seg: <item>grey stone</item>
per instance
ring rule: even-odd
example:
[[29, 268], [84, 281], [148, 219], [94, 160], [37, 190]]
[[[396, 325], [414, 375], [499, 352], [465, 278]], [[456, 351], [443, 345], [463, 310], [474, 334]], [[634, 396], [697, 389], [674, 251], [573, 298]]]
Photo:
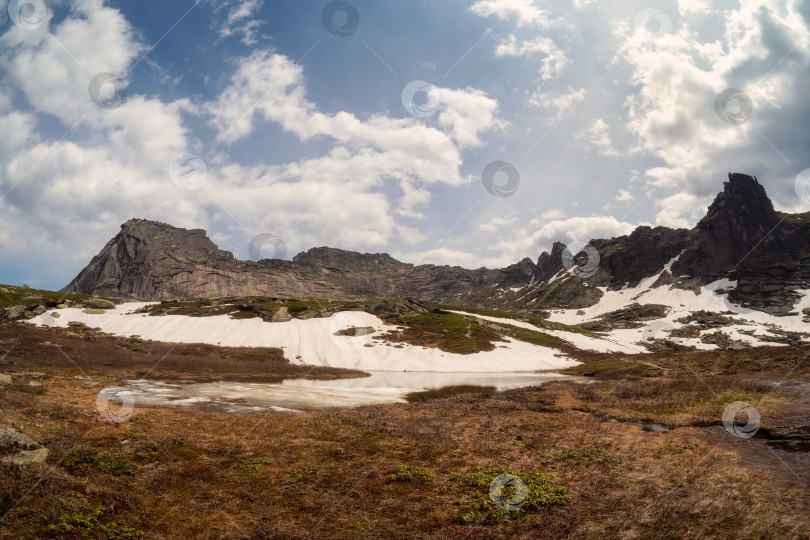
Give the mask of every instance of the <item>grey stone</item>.
[[87, 300], [83, 302], [84, 306], [88, 308], [101, 309], [114, 309], [116, 305], [112, 302], [104, 299], [98, 298], [92, 298], [94, 299]]
[[20, 305], [16, 305], [7, 309], [6, 314], [7, 318], [12, 319], [17, 319], [22, 318], [26, 310], [26, 306]]
[[281, 307], [274, 313], [271, 319], [272, 322], [285, 322], [289, 321], [293, 319], [292, 315], [289, 312], [287, 307]]
[[8, 385], [12, 384], [12, 380], [11, 375], [5, 374], [0, 374], [0, 386]]
[[8, 450], [19, 449], [35, 449], [41, 446], [28, 436], [19, 432], [12, 428], [6, 428], [1, 430], [0, 431], [0, 447]]

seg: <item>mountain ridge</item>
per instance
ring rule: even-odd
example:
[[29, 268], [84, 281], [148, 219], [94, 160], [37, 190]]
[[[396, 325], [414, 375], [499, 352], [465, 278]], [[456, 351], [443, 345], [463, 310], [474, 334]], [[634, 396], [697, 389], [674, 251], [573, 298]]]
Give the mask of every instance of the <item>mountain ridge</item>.
[[[153, 221], [131, 218], [63, 291], [152, 301], [175, 297], [256, 296], [299, 297], [304, 296], [343, 299], [362, 297], [406, 297], [465, 305], [532, 310], [587, 307], [599, 301], [603, 290], [632, 286], [661, 273], [655, 285], [692, 289], [723, 278], [738, 282], [732, 297], [748, 307], [777, 314], [788, 314], [799, 297], [795, 290], [810, 287], [810, 260], [810, 226], [795, 215], [777, 213], [756, 177], [729, 172], [729, 179], [694, 229], [640, 226], [629, 234], [608, 239], [592, 239], [583, 253], [571, 254], [562, 242], [555, 242], [550, 252], [542, 252], [535, 261], [527, 257], [501, 269], [468, 269], [458, 266], [404, 263], [385, 253], [361, 253], [324, 246], [311, 248], [287, 260], [238, 261], [231, 252], [220, 250], [201, 229], [184, 229]], [[671, 272], [663, 269], [671, 261]]]

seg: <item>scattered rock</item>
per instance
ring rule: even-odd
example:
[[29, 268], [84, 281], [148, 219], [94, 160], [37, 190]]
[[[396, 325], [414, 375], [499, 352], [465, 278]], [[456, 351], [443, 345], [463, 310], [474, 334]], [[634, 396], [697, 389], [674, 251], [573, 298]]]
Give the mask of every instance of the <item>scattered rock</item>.
[[688, 338], [696, 338], [700, 337], [701, 328], [696, 325], [686, 325], [679, 328], [673, 329], [669, 332], [671, 337]]
[[701, 310], [692, 313], [687, 316], [675, 320], [675, 322], [686, 324], [695, 323], [699, 329], [710, 329], [739, 324], [745, 324], [744, 322], [727, 316], [723, 314]]
[[731, 334], [718, 330], [713, 333], [704, 335], [701, 339], [701, 342], [708, 344], [713, 344], [722, 349], [729, 349], [736, 350], [750, 348], [749, 344], [740, 340], [733, 340], [730, 335]]
[[669, 339], [662, 339], [649, 339], [645, 341], [639, 342], [637, 344], [644, 347], [649, 351], [654, 353], [680, 351], [689, 351], [696, 350], [696, 347], [689, 345], [684, 345]]
[[762, 341], [774, 343], [778, 343], [796, 346], [801, 345], [805, 339], [810, 338], [810, 334], [803, 332], [791, 332], [783, 330], [772, 324], [766, 324], [768, 334], [755, 336]]
[[96, 315], [97, 314], [104, 314], [105, 310], [104, 309], [92, 308], [87, 308], [83, 310], [83, 313]]
[[50, 376], [46, 373], [40, 372], [23, 372], [20, 374], [28, 378], [47, 378]]
[[597, 320], [587, 322], [580, 324], [581, 327], [593, 331], [608, 331], [616, 329], [627, 329], [638, 328], [644, 325], [639, 321], [647, 321], [665, 317], [669, 309], [667, 306], [659, 304], [643, 304], [634, 303], [626, 307], [599, 316]]
[[371, 334], [375, 332], [375, 329], [372, 327], [356, 327], [352, 326], [345, 329], [338, 330], [334, 335], [339, 336], [362, 336]]
[[87, 328], [87, 326], [85, 323], [78, 321], [71, 321], [66, 325], [69, 327], [80, 327]]

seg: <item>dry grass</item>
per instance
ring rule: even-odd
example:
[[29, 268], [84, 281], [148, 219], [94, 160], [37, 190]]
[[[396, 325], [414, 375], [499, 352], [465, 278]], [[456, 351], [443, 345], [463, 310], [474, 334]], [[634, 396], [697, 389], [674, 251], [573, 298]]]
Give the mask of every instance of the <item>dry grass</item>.
[[495, 350], [494, 342], [501, 341], [501, 336], [495, 331], [480, 324], [478, 320], [458, 314], [438, 310], [433, 313], [426, 314], [398, 316], [387, 319], [386, 323], [404, 326], [404, 330], [393, 330], [382, 335], [378, 339], [396, 343], [404, 342], [416, 346], [437, 348], [443, 351], [459, 354], [471, 354], [479, 352]]
[[[288, 413], [240, 415], [170, 408], [138, 409], [126, 424], [106, 423], [94, 409], [98, 388], [72, 378], [82, 372], [46, 341], [60, 343], [78, 356], [77, 364], [104, 385], [114, 384], [141, 368], [144, 352], [115, 347], [119, 340], [97, 336], [92, 340], [39, 329], [0, 325], [0, 350], [14, 348], [3, 362], [14, 371], [48, 371], [41, 390], [0, 389], [0, 422], [15, 424], [52, 451], [47, 463], [26, 468], [4, 467], [0, 472], [0, 538], [208, 538], [212, 539], [311, 538], [754, 538], [805, 538], [810, 531], [809, 473], [795, 478], [759, 440], [735, 439], [718, 427], [684, 427], [670, 432], [648, 432], [633, 424], [610, 422], [574, 409], [589, 407], [601, 415], [626, 411], [629, 418], [660, 415], [698, 422], [719, 415], [709, 404], [742, 395], [749, 399], [762, 389], [728, 377], [759, 357], [716, 356], [708, 361], [699, 355], [654, 361], [670, 370], [665, 376], [584, 384], [560, 383], [502, 393], [458, 395], [421, 403]], [[488, 482], [505, 469], [536, 482], [547, 494], [564, 493], [566, 500], [532, 506], [517, 514], [487, 517], [477, 505], [487, 502]], [[767, 372], [786, 374], [802, 353], [781, 347], [760, 367]], [[187, 359], [215, 358], [203, 349], [176, 358], [165, 373], [193, 378], [181, 370], [197, 370]], [[722, 399], [688, 376], [689, 370], [697, 371]], [[133, 344], [152, 348], [151, 361], [158, 360], [163, 344]], [[675, 413], [656, 412], [655, 407], [669, 402]], [[770, 398], [777, 414], [779, 391]], [[164, 360], [153, 373], [163, 377]]]

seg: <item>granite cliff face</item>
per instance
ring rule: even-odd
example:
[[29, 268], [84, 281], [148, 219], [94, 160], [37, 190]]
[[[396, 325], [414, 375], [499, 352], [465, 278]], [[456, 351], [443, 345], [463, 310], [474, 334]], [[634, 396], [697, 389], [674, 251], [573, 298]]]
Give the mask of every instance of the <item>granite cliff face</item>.
[[[739, 282], [731, 297], [747, 307], [779, 314], [789, 312], [798, 297], [794, 290], [810, 286], [810, 214], [785, 215], [776, 213], [762, 186], [752, 177], [734, 172], [700, 222], [692, 230], [640, 227], [627, 236], [589, 241], [593, 249], [571, 255], [563, 243], [554, 243], [551, 253], [541, 253], [536, 263], [528, 258], [502, 269], [466, 269], [456, 266], [414, 265], [400, 262], [386, 254], [364, 254], [325, 247], [314, 248], [286, 260], [239, 261], [229, 252], [219, 250], [201, 230], [186, 230], [151, 221], [133, 219], [122, 225], [121, 230], [63, 291], [153, 301], [167, 298], [263, 295], [281, 297], [312, 297], [346, 299], [368, 296], [383, 298], [404, 297], [465, 305], [540, 310], [557, 307], [576, 308], [595, 304], [607, 289], [637, 286], [643, 279], [660, 274], [654, 285], [693, 288], [724, 278]], [[670, 263], [670, 271], [661, 271]]]

